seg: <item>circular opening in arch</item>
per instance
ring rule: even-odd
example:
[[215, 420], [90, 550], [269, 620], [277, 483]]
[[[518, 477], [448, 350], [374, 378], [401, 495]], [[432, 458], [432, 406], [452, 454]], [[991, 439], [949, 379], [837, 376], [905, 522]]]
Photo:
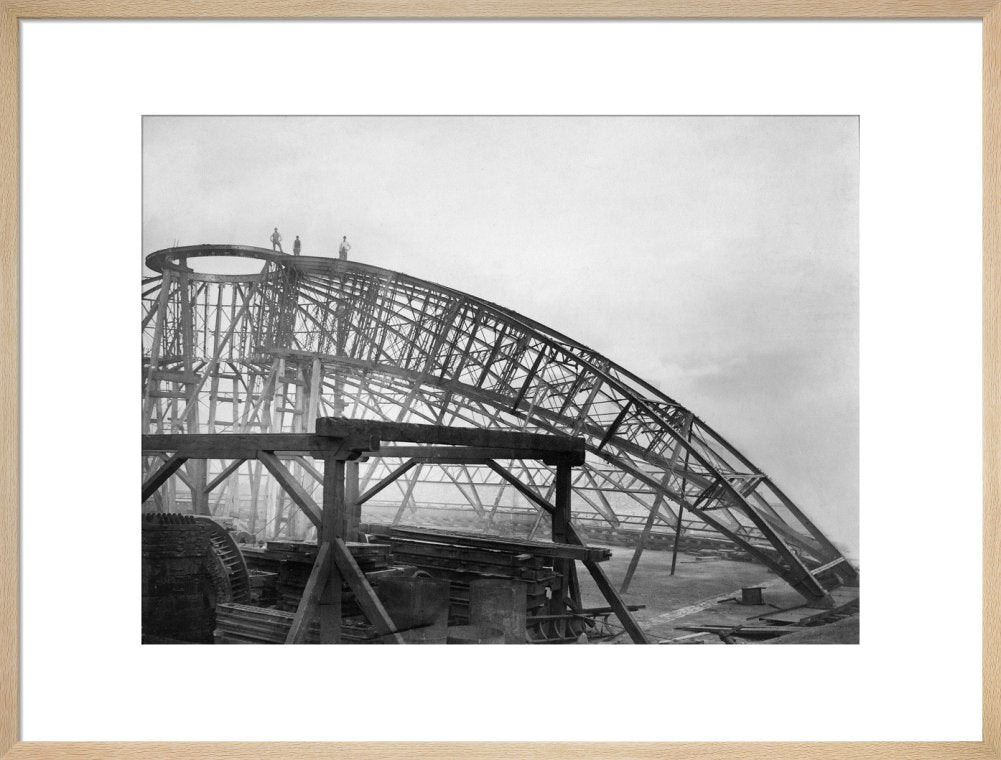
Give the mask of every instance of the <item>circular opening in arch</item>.
[[197, 281], [220, 282], [260, 282], [270, 264], [292, 258], [269, 250], [250, 246], [202, 244], [190, 246], [182, 246], [159, 250], [146, 256], [146, 264], [152, 271], [179, 274], [186, 271], [190, 279]]
[[188, 257], [186, 264], [188, 268], [199, 274], [224, 275], [256, 275], [261, 273], [268, 263], [261, 259], [235, 255], [229, 256], [209, 256]]

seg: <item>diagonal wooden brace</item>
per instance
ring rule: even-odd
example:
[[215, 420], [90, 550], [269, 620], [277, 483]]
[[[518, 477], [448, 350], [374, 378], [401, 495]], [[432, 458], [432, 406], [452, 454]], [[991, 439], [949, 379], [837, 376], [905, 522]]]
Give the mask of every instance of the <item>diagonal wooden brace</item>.
[[142, 490], [142, 503], [147, 500], [187, 461], [187, 457], [175, 453], [152, 475], [143, 483]]
[[331, 543], [335, 563], [355, 595], [357, 601], [364, 613], [379, 635], [388, 637], [395, 644], [405, 644], [403, 638], [396, 630], [395, 625], [342, 539], [336, 537]]
[[332, 560], [331, 546], [329, 542], [323, 542], [320, 546], [304, 591], [285, 642], [287, 644], [299, 644], [304, 643], [310, 624], [316, 616], [320, 595], [329, 578], [330, 564]]
[[312, 498], [291, 474], [285, 466], [277, 457], [274, 452], [260, 451], [257, 456], [290, 497], [303, 511], [316, 527], [321, 527], [321, 509]]

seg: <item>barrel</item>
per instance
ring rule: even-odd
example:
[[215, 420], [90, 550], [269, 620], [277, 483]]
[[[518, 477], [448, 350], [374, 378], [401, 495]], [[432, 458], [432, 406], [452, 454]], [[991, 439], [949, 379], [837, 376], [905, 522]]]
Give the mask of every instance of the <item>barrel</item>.
[[450, 584], [447, 580], [417, 577], [386, 578], [378, 583], [377, 594], [398, 631], [436, 625], [446, 627], [449, 608], [449, 596]]

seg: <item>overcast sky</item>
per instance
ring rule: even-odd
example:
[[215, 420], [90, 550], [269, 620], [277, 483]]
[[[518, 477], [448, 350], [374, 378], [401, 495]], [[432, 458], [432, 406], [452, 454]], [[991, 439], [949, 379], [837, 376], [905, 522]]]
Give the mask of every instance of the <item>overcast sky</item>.
[[351, 258], [449, 285], [519, 311], [607, 355], [694, 410], [765, 472], [854, 558], [858, 554], [858, 120], [854, 117], [259, 117], [149, 117], [144, 120], [144, 190], [143, 255], [173, 244], [230, 243], [270, 247], [269, 234], [278, 226], [287, 252], [299, 234], [305, 255], [335, 256], [342, 234], [352, 243]]

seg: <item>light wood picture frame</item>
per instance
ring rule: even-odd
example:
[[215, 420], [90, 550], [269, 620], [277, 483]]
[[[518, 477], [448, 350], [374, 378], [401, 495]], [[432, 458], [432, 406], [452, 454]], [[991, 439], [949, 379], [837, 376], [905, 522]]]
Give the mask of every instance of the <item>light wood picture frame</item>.
[[[0, 572], [0, 758], [283, 758], [495, 758], [749, 758], [1001, 758], [1001, 637], [999, 633], [999, 497], [1001, 486], [998, 475], [1001, 378], [1001, 270], [998, 253], [1001, 237], [1001, 0], [793, 0], [696, 2], [692, 0], [519, 0], [473, 3], [456, 0], [315, 0], [293, 3], [270, 0], [207, 0], [193, 5], [159, 3], [148, 0], [0, 0], [0, 351]], [[982, 742], [762, 743], [491, 743], [487, 742], [273, 743], [59, 743], [23, 742], [20, 735], [19, 378], [20, 48], [19, 22], [30, 19], [271, 19], [575, 19], [975, 19], [983, 22], [983, 664]]]

